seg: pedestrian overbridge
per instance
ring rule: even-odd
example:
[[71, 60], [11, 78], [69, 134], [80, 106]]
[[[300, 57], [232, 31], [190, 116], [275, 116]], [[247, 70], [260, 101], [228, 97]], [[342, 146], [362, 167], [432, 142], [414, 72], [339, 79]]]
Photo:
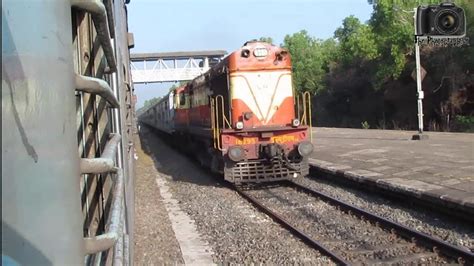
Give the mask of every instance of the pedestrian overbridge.
[[167, 52], [161, 53], [141, 53], [131, 54], [131, 69], [133, 82], [134, 84], [147, 83], [176, 82], [181, 81], [191, 80], [205, 72], [213, 65], [219, 62], [227, 52], [224, 50], [212, 50], [210, 51]]

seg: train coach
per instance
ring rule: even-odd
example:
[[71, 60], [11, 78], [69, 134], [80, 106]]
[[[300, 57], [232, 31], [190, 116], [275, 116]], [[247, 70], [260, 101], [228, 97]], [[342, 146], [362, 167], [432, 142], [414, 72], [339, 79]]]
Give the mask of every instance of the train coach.
[[309, 93], [297, 95], [292, 84], [292, 68], [290, 55], [287, 50], [264, 42], [252, 41], [245, 43], [240, 49], [230, 54], [209, 70], [183, 86], [174, 90], [140, 116], [140, 122], [157, 129], [171, 136], [178, 145], [195, 155], [200, 162], [215, 172], [223, 173], [225, 179], [233, 183], [264, 182], [282, 180], [307, 175], [309, 171], [307, 157], [314, 151], [311, 141], [311, 109]]

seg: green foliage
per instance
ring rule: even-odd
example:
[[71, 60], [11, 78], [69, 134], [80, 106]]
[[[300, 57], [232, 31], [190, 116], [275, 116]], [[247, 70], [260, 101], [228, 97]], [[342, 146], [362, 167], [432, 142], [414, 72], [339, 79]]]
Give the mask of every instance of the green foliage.
[[375, 74], [372, 80], [375, 89], [380, 89], [383, 83], [391, 79], [397, 79], [403, 71], [407, 61], [406, 56], [413, 53], [413, 36], [414, 32], [413, 19], [413, 8], [418, 5], [416, 1], [406, 1], [380, 0], [374, 5], [374, 9], [369, 24], [376, 39], [375, 41], [380, 55], [375, 62]]
[[354, 61], [371, 60], [375, 59], [379, 57], [378, 48], [376, 42], [376, 36], [373, 34], [372, 29], [369, 25], [363, 24], [354, 16], [351, 16], [344, 19], [342, 27], [338, 28], [335, 32], [335, 36], [339, 42], [339, 48], [338, 59], [347, 65], [353, 63]]
[[328, 69], [329, 62], [336, 50], [336, 43], [332, 40], [324, 41], [310, 37], [306, 30], [301, 31], [290, 35], [285, 35], [283, 46], [288, 49], [292, 57], [294, 78], [294, 84], [297, 91], [309, 91], [315, 93], [317, 93], [325, 88], [324, 82], [323, 82]]
[[273, 39], [270, 37], [260, 37], [258, 40], [258, 41], [265, 42], [272, 44], [273, 44]]
[[[348, 126], [370, 128], [369, 123], [376, 127], [386, 128], [385, 121], [390, 121], [404, 128], [412, 128], [416, 123], [416, 117], [404, 115], [416, 111], [416, 105], [405, 104], [415, 97], [415, 83], [410, 76], [414, 66], [414, 9], [420, 4], [438, 4], [440, 0], [367, 0], [373, 7], [373, 12], [368, 22], [362, 22], [352, 15], [344, 19], [341, 26], [335, 31], [333, 39], [321, 40], [309, 35], [305, 30], [285, 36], [283, 46], [289, 50], [292, 57], [294, 85], [297, 91], [310, 91], [317, 95], [315, 107], [321, 121], [330, 126]], [[471, 45], [460, 48], [445, 48], [421, 47], [422, 66], [429, 72], [424, 82], [424, 88], [428, 93], [436, 87], [442, 87], [441, 81], [445, 76], [452, 80], [450, 92], [433, 92], [434, 96], [428, 97], [424, 100], [432, 114], [426, 113], [426, 117], [440, 121], [441, 107], [452, 92], [460, 88], [470, 88], [473, 78], [474, 58], [474, 7], [471, 0], [459, 0], [455, 3], [465, 9], [467, 23], [467, 36], [470, 40]], [[450, 115], [473, 113], [464, 108], [460, 105], [455, 107]], [[461, 117], [456, 123], [462, 126], [464, 122]]]
[[162, 98], [163, 97], [155, 97], [148, 100], [145, 100], [144, 105], [143, 107], [146, 108], [155, 104], [159, 102]]
[[461, 131], [474, 132], [474, 116], [471, 115], [467, 116], [457, 115], [454, 122], [456, 127]]
[[457, 123], [469, 125], [474, 125], [474, 116], [463, 116], [459, 115], [455, 117], [455, 120]]
[[365, 121], [361, 123], [362, 128], [365, 129], [369, 129], [370, 127], [369, 123], [366, 121]]

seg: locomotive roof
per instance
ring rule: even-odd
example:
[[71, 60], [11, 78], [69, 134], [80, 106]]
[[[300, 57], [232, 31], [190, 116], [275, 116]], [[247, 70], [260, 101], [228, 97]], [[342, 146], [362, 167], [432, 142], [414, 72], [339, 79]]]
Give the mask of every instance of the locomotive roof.
[[[223, 60], [226, 62], [230, 72], [239, 71], [245, 71], [287, 69], [291, 69], [291, 59], [288, 50], [269, 43], [257, 41], [248, 41], [241, 48], [233, 52]], [[259, 56], [258, 51], [262, 51], [267, 54]]]
[[[253, 40], [247, 42], [239, 49], [231, 53], [208, 71], [197, 77], [183, 86], [176, 89], [176, 93], [180, 93], [188, 89], [193, 86], [198, 86], [199, 83], [204, 82], [209, 79], [227, 72], [267, 70], [273, 70], [284, 69], [291, 70], [291, 58], [287, 50], [269, 43]], [[262, 49], [266, 50], [266, 56], [257, 57], [255, 50]]]
[[[288, 50], [269, 43], [258, 41], [248, 41], [239, 49], [231, 53], [208, 71], [189, 82], [186, 86], [196, 86], [197, 84], [215, 76], [218, 76], [226, 72], [247, 71], [270, 70], [286, 69], [291, 71], [291, 59]], [[266, 52], [266, 56], [256, 56], [256, 51], [264, 49]]]

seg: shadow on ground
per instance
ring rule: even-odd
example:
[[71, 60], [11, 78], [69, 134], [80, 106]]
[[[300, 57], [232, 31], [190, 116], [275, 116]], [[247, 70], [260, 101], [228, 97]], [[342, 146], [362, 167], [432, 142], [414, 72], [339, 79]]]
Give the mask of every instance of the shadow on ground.
[[141, 125], [139, 135], [142, 150], [153, 159], [155, 167], [158, 172], [168, 176], [174, 181], [181, 182], [186, 182], [206, 186], [222, 187], [227, 183], [223, 180], [223, 176], [219, 176], [210, 172], [210, 170], [200, 166], [196, 160], [172, 147], [170, 141], [167, 139], [159, 132], [149, 127]]

